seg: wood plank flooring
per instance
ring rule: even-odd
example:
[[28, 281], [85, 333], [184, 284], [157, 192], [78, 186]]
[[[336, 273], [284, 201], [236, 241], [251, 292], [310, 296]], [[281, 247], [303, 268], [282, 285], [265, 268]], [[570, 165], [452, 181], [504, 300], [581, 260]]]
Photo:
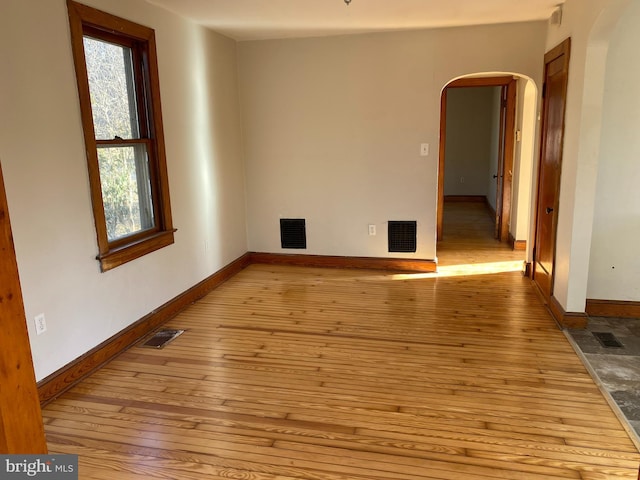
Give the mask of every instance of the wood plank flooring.
[[458, 264], [470, 264], [488, 261], [493, 262], [515, 260], [524, 261], [525, 251], [514, 251], [493, 238], [495, 225], [486, 205], [479, 202], [445, 202], [445, 206], [443, 218], [443, 240], [438, 245], [438, 255], [439, 265]]
[[[405, 480], [449, 480], [636, 479], [640, 455], [567, 341], [539, 301], [528, 280], [515, 270], [500, 273], [395, 275], [383, 272], [252, 265], [170, 322], [169, 326], [187, 331], [163, 350], [134, 347], [45, 408], [45, 426], [51, 453], [79, 453], [81, 479]], [[472, 252], [442, 249], [441, 261], [453, 266], [457, 258], [489, 264], [492, 249], [501, 262], [518, 259], [512, 252], [496, 245]]]

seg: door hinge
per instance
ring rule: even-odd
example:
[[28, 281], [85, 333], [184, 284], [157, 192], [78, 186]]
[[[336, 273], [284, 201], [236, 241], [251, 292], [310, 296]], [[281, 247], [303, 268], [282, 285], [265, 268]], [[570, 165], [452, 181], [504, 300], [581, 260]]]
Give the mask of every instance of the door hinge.
[[546, 96], [547, 85], [546, 82], [545, 82], [542, 87], [542, 98], [545, 98]]

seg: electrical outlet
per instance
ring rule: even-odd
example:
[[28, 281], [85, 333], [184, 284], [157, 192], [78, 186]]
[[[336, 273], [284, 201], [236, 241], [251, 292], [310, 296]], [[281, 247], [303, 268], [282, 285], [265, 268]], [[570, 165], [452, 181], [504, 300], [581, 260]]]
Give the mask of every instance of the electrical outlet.
[[42, 312], [41, 314], [35, 316], [34, 318], [36, 330], [37, 335], [40, 335], [44, 333], [47, 329], [45, 316]]
[[370, 224], [368, 227], [369, 235], [371, 236], [375, 236], [376, 234], [376, 225], [374, 224]]

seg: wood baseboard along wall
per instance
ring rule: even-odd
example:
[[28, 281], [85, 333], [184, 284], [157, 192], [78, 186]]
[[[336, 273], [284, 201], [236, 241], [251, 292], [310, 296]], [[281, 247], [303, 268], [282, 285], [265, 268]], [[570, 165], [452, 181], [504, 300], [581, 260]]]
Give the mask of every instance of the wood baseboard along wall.
[[586, 304], [586, 313], [590, 316], [612, 317], [625, 318], [640, 318], [640, 302], [632, 301], [600, 300], [601, 299], [587, 299]]
[[[248, 252], [225, 267], [150, 313], [125, 329], [94, 348], [74, 361], [38, 382], [38, 391], [41, 404], [45, 405], [92, 373], [124, 351], [138, 342], [154, 330], [174, 317], [188, 306], [206, 295], [220, 285], [251, 264], [265, 264], [331, 268], [350, 268], [401, 272], [432, 273], [437, 271], [437, 262], [433, 260], [399, 258], [353, 257]], [[588, 315], [601, 316], [640, 317], [640, 302], [620, 302], [600, 300], [587, 300], [587, 309]], [[585, 328], [587, 321], [587, 313], [566, 312], [557, 300], [552, 296], [548, 305], [549, 310], [560, 327], [575, 328]]]
[[174, 317], [192, 303], [200, 299], [250, 264], [250, 254], [246, 254], [166, 303], [131, 325], [102, 343], [67, 365], [38, 382], [38, 391], [41, 404], [45, 405], [95, 371], [122, 352], [128, 349], [154, 330]]
[[578, 312], [566, 312], [557, 299], [552, 295], [548, 304], [548, 307], [552, 315], [561, 328], [586, 328], [588, 317], [586, 313]]
[[383, 270], [403, 272], [433, 273], [437, 271], [437, 264], [435, 260], [410, 259], [394, 258], [366, 257], [349, 257], [314, 255], [282, 254], [252, 252], [250, 255], [251, 263], [266, 264], [271, 264], [327, 268], [350, 268], [376, 270]]
[[483, 195], [444, 195], [444, 202], [462, 202], [483, 203], [488, 203], [487, 197]]
[[512, 249], [516, 251], [525, 251], [526, 249], [526, 240], [516, 240], [512, 234], [510, 232], [509, 237], [509, 243]]
[[252, 263], [319, 267], [326, 268], [352, 268], [406, 272], [435, 272], [437, 265], [434, 260], [329, 256], [276, 254], [248, 252], [225, 267], [145, 316], [67, 365], [38, 382], [38, 393], [41, 404], [45, 405], [75, 385], [83, 379], [138, 342], [154, 330], [174, 317], [191, 304], [203, 297]]

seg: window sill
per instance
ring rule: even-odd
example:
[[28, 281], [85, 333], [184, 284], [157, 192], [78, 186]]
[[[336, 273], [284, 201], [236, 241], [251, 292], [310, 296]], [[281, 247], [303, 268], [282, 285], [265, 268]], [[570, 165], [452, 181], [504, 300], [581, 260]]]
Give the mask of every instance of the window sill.
[[95, 259], [99, 260], [102, 273], [126, 263], [141, 257], [147, 254], [165, 247], [174, 243], [174, 233], [177, 229], [173, 229], [168, 231], [159, 232], [139, 240], [111, 250], [103, 254], [98, 255]]

